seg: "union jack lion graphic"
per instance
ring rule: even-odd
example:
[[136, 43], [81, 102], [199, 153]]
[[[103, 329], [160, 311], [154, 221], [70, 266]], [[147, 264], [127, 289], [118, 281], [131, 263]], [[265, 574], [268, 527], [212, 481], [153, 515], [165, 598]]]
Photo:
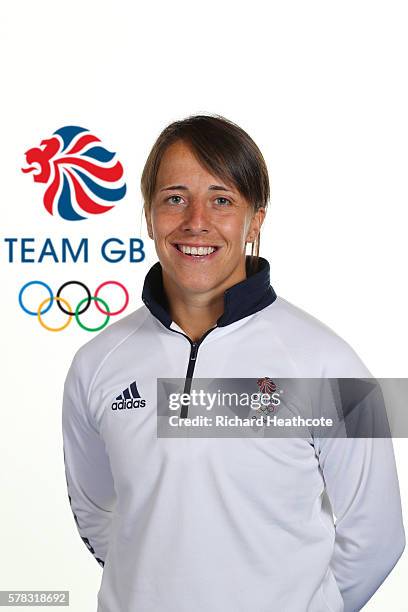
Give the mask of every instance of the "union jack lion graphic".
[[65, 220], [74, 221], [86, 219], [90, 216], [104, 213], [112, 209], [115, 203], [124, 197], [127, 185], [123, 182], [123, 167], [116, 157], [116, 153], [109, 151], [100, 144], [100, 140], [87, 129], [76, 126], [65, 126], [55, 131], [50, 138], [42, 140], [39, 147], [31, 148], [24, 153], [28, 167], [22, 168], [23, 173], [33, 173], [34, 181], [48, 184], [43, 199], [45, 209], [52, 215], [56, 213]]
[[[261, 393], [271, 395], [276, 391], [277, 387], [271, 378], [267, 377], [257, 379], [256, 381]], [[254, 412], [259, 415], [263, 415], [273, 413], [276, 409], [276, 404], [272, 401], [272, 397], [270, 397], [268, 405], [264, 403]]]
[[276, 389], [276, 384], [268, 377], [263, 377], [265, 378], [261, 378], [257, 379], [257, 384], [260, 389], [261, 393], [272, 393], [277, 390]]

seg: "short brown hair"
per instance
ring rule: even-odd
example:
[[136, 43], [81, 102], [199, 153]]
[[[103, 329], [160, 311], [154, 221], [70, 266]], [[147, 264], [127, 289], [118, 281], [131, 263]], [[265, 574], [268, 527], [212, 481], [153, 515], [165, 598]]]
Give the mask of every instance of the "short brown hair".
[[[266, 210], [270, 196], [270, 189], [268, 173], [265, 161], [258, 147], [249, 135], [236, 124], [220, 115], [192, 115], [182, 120], [176, 121], [170, 124], [161, 132], [153, 146], [145, 164], [141, 179], [141, 188], [145, 209], [150, 210], [156, 186], [156, 181], [160, 163], [166, 149], [176, 141], [181, 140], [190, 146], [200, 162], [206, 169], [227, 182], [231, 182], [249, 202], [255, 212], [262, 207]], [[252, 272], [257, 270], [260, 244], [260, 232], [252, 244], [251, 259]]]

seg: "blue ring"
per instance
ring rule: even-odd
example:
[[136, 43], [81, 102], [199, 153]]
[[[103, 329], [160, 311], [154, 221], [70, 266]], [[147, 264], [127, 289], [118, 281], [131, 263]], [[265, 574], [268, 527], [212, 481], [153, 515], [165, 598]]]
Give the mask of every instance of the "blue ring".
[[24, 305], [22, 301], [22, 295], [24, 291], [27, 287], [31, 285], [36, 284], [40, 285], [46, 288], [49, 293], [51, 299], [49, 305], [39, 314], [44, 315], [52, 306], [54, 297], [51, 288], [45, 283], [41, 281], [30, 281], [23, 286], [20, 291], [18, 296], [19, 304], [23, 311], [32, 316], [37, 316], [37, 312], [33, 312], [28, 310]]

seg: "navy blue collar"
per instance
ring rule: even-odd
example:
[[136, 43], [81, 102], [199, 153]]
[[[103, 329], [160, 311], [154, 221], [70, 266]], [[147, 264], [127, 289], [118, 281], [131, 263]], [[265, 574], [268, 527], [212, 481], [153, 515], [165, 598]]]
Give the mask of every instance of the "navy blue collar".
[[[227, 289], [224, 293], [224, 311], [217, 321], [217, 326], [223, 327], [259, 311], [274, 302], [277, 296], [270, 282], [270, 264], [264, 257], [259, 257], [259, 263], [258, 272], [249, 275], [250, 256], [246, 255], [246, 279]], [[142, 300], [151, 313], [164, 325], [169, 328], [172, 322], [169, 312], [169, 304], [163, 288], [162, 269], [159, 260], [150, 269], [145, 278], [142, 294]]]

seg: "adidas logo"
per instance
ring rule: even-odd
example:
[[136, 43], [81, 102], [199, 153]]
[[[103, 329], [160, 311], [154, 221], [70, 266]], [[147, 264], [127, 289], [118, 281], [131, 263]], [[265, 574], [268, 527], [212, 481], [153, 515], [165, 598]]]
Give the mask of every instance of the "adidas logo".
[[135, 408], [144, 407], [146, 403], [144, 399], [141, 399], [137, 388], [136, 381], [134, 381], [121, 393], [111, 405], [112, 410], [118, 410]]

